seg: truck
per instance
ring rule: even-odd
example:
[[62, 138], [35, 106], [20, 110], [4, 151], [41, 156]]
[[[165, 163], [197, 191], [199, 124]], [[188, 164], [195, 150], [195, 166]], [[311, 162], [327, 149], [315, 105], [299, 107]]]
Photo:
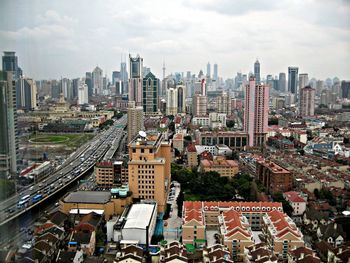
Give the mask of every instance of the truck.
[[32, 202], [35, 203], [39, 201], [43, 198], [42, 194], [38, 194], [36, 195], [32, 198]]

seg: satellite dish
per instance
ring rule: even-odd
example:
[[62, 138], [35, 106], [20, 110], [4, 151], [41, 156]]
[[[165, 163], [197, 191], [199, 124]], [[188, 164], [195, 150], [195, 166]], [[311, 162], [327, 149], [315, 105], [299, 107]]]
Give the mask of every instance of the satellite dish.
[[139, 130], [139, 135], [144, 138], [146, 138], [147, 134], [146, 136], [146, 132], [141, 130], [140, 132]]

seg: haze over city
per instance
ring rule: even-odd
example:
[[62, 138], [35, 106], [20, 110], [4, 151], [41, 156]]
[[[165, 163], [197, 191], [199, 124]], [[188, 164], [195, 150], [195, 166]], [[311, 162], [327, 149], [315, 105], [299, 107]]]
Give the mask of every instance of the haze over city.
[[16, 50], [25, 74], [37, 79], [81, 76], [87, 71], [98, 65], [109, 75], [120, 66], [121, 55], [126, 61], [128, 53], [143, 55], [147, 65], [156, 75], [161, 76], [163, 60], [165, 61], [167, 73], [191, 70], [198, 73], [200, 69], [205, 70], [205, 66], [208, 61], [219, 64], [219, 75], [225, 78], [231, 78], [239, 71], [247, 73], [252, 70], [252, 64], [257, 57], [261, 64], [261, 76], [268, 74], [276, 75], [280, 72], [286, 72], [289, 65], [298, 66], [301, 72], [308, 72], [309, 76], [324, 79], [336, 76], [342, 79], [350, 79], [350, 41], [350, 2], [345, 0], [327, 1], [295, 1], [289, 0], [275, 1], [271, 0], [253, 1], [205, 0], [170, 1], [68, 1], [2, 1], [0, 11], [0, 50]]

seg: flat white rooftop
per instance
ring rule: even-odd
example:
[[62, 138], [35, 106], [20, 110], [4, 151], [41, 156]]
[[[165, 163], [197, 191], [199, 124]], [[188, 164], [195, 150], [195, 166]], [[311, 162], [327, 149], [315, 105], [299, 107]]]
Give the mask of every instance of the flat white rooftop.
[[153, 213], [156, 213], [156, 204], [133, 204], [127, 216], [127, 219], [125, 224], [123, 228], [126, 229], [136, 228], [139, 229], [146, 229], [146, 226], [148, 226], [151, 220]]

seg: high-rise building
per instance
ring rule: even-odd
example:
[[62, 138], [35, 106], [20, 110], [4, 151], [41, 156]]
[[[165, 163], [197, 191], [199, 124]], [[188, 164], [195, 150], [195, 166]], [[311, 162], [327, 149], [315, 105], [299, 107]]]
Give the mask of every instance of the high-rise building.
[[207, 64], [207, 70], [206, 75], [209, 79], [211, 76], [211, 66], [209, 62]]
[[248, 146], [259, 146], [264, 144], [266, 136], [268, 125], [269, 96], [269, 87], [263, 84], [256, 84], [254, 76], [251, 76], [249, 80], [249, 85], [246, 86], [245, 94], [244, 115], [244, 131], [248, 133]]
[[178, 98], [178, 91], [176, 87], [177, 86], [169, 86], [166, 90], [166, 115], [175, 115], [177, 114]]
[[297, 84], [298, 80], [298, 67], [288, 67], [288, 92], [289, 92], [296, 95], [298, 93], [297, 88], [298, 88]]
[[345, 98], [350, 99], [350, 81], [342, 81], [341, 84], [341, 90], [342, 98]]
[[215, 63], [214, 65], [213, 80], [217, 81], [218, 79], [218, 64]]
[[121, 79], [121, 75], [120, 71], [113, 71], [112, 74], [112, 85], [116, 85], [114, 84], [116, 83]]
[[155, 113], [158, 111], [158, 99], [159, 81], [150, 71], [143, 79], [143, 109], [146, 114], [150, 114]]
[[18, 58], [15, 53], [16, 52], [10, 51], [5, 51], [3, 56], [2, 57], [2, 70], [7, 72], [11, 72], [14, 80], [17, 80], [21, 75], [22, 77], [22, 70], [19, 68], [18, 63]]
[[60, 83], [61, 87], [61, 91], [63, 94], [65, 99], [71, 100], [72, 90], [72, 85], [71, 80], [67, 78], [63, 78]]
[[69, 100], [73, 100], [77, 98], [78, 96], [78, 89], [81, 81], [80, 78], [76, 78], [72, 80], [72, 88], [70, 93], [69, 91]]
[[78, 103], [79, 105], [88, 104], [88, 87], [84, 80], [83, 80], [79, 82], [78, 93]]
[[279, 73], [278, 87], [280, 92], [286, 92], [286, 74], [284, 73]]
[[21, 109], [27, 111], [33, 110], [36, 106], [37, 102], [37, 93], [36, 82], [33, 80], [28, 78], [24, 78], [21, 76], [16, 82], [16, 103], [17, 109]]
[[308, 85], [309, 81], [308, 74], [306, 73], [303, 73], [299, 74], [299, 90], [300, 90]]
[[231, 99], [229, 95], [225, 92], [222, 92], [224, 93], [220, 96], [216, 97], [217, 111], [215, 112], [219, 113], [223, 113], [227, 115], [231, 115]]
[[143, 59], [138, 55], [135, 57], [131, 57], [133, 56], [129, 55], [130, 66], [130, 70], [129, 85], [128, 84], [129, 92], [129, 101], [135, 101], [136, 106], [142, 106], [143, 99], [142, 86], [142, 75], [143, 63]]
[[310, 116], [314, 116], [315, 100], [315, 89], [309, 86], [306, 86], [301, 89], [300, 90], [300, 100], [299, 105], [300, 115], [303, 117]]
[[254, 64], [254, 74], [256, 81], [257, 84], [260, 84], [261, 79], [260, 76], [260, 64], [258, 60], [256, 60], [256, 62]]
[[96, 67], [92, 73], [93, 93], [95, 95], [101, 95], [103, 91], [103, 73], [102, 69], [97, 66]]
[[121, 78], [121, 82], [122, 94], [124, 95], [128, 94], [128, 75], [126, 62], [121, 62], [120, 71]]
[[177, 112], [180, 113], [186, 113], [186, 86], [185, 86], [181, 84], [180, 85], [176, 85], [177, 93]]
[[207, 96], [204, 96], [200, 94], [195, 94], [193, 97], [193, 116], [206, 116], [207, 114]]
[[151, 134], [144, 134], [136, 136], [128, 145], [129, 153], [128, 172], [129, 188], [136, 200], [152, 200], [157, 202], [159, 212], [165, 212], [167, 197], [170, 188], [171, 178], [170, 168], [171, 166], [171, 148], [170, 143], [165, 141], [161, 133], [153, 133]]
[[86, 72], [85, 77], [85, 83], [88, 87], [88, 97], [90, 97], [94, 94], [93, 89], [92, 74], [91, 72]]
[[14, 82], [12, 78], [12, 72], [0, 71], [0, 138], [0, 178], [7, 178], [12, 175], [16, 175], [17, 171], [18, 149], [17, 116], [16, 105], [16, 91]]
[[128, 142], [129, 142], [137, 135], [139, 131], [144, 129], [144, 114], [142, 106], [135, 106], [135, 102], [131, 101], [129, 101], [128, 106], [127, 117], [128, 115], [128, 126], [127, 124], [128, 130]]

